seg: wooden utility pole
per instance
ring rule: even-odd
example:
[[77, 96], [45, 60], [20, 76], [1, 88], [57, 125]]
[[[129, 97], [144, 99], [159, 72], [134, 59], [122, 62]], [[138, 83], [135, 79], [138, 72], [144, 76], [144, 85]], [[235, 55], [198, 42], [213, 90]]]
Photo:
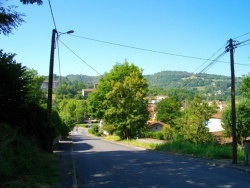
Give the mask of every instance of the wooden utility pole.
[[53, 74], [54, 62], [54, 58], [55, 42], [55, 37], [57, 32], [56, 29], [53, 29], [52, 32], [51, 49], [50, 58], [49, 75], [48, 90], [47, 107], [47, 114], [50, 126], [49, 124], [50, 127], [52, 123], [52, 96], [53, 80]]
[[236, 126], [236, 118], [235, 101], [235, 79], [234, 62], [234, 49], [233, 40], [231, 39], [229, 39], [229, 43], [227, 47], [226, 48], [230, 53], [230, 58], [231, 76], [231, 114], [232, 132], [232, 154], [233, 158], [232, 160], [232, 164], [237, 164], [237, 143]]

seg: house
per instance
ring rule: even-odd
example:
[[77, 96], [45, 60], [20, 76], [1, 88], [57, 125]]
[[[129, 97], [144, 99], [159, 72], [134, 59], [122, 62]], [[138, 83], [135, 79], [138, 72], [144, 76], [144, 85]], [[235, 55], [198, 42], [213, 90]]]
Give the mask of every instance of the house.
[[96, 82], [94, 85], [94, 88], [82, 89], [82, 94], [83, 96], [87, 96], [97, 88], [98, 84]]
[[164, 123], [163, 123], [159, 121], [156, 121], [148, 124], [149, 128], [150, 131], [153, 132], [158, 132], [162, 130]]
[[82, 89], [82, 94], [83, 96], [87, 96], [92, 92], [93, 92], [94, 89]]
[[209, 128], [209, 132], [220, 132], [224, 130], [224, 128], [222, 126], [221, 122], [221, 118], [222, 112], [220, 111], [218, 112], [211, 117], [207, 123], [206, 127]]

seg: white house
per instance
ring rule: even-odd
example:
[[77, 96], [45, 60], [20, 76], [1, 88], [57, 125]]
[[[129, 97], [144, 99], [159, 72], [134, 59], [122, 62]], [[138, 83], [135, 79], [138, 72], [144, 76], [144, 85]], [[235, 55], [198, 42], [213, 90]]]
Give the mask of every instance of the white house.
[[223, 131], [224, 129], [221, 124], [221, 112], [217, 112], [219, 113], [214, 114], [209, 120], [207, 123], [206, 127], [209, 128], [209, 132], [216, 132]]

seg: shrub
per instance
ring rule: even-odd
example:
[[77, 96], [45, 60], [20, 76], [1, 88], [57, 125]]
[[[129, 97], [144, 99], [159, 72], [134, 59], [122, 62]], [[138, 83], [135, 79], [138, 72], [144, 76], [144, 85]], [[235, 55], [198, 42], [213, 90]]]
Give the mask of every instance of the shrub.
[[91, 126], [92, 127], [88, 129], [88, 132], [89, 134], [98, 135], [99, 131], [99, 129], [98, 124], [94, 124]]
[[113, 124], [108, 124], [104, 123], [101, 128], [102, 130], [106, 131], [111, 135], [113, 135], [114, 131], [115, 133], [115, 128]]
[[1, 187], [44, 187], [40, 185], [50, 184], [54, 179], [56, 172], [58, 177], [58, 170], [55, 164], [55, 158], [50, 157], [53, 155], [42, 151], [36, 144], [33, 140], [29, 140], [23, 136], [19, 134], [7, 124], [0, 124], [0, 177]]

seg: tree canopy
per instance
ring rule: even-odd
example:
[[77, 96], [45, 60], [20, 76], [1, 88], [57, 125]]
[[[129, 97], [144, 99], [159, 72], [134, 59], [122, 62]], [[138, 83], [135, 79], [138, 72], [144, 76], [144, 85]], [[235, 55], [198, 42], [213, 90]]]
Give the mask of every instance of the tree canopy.
[[[0, 124], [8, 124], [20, 134], [30, 139], [32, 139], [42, 148], [47, 150], [51, 150], [52, 141], [57, 135], [62, 133], [63, 129], [63, 125], [58, 118], [53, 118], [53, 126], [48, 126], [47, 113], [46, 109], [43, 106], [46, 101], [43, 93], [41, 89], [41, 84], [45, 77], [38, 76], [37, 72], [33, 70], [29, 70], [24, 66], [14, 60], [15, 54], [7, 54], [0, 51], [0, 119]], [[64, 129], [65, 133], [68, 131]], [[56, 115], [54, 111], [54, 117]]]
[[147, 103], [148, 102], [144, 99], [147, 92], [148, 86], [146, 81], [142, 75], [142, 71], [134, 65], [127, 62], [120, 64], [116, 64], [109, 73], [107, 73], [101, 78], [97, 88], [90, 96], [89, 99], [90, 110], [95, 118], [104, 120], [104, 123], [110, 124], [114, 125], [117, 134], [122, 138], [133, 138], [137, 136], [140, 136], [145, 129], [146, 122], [148, 118]]
[[193, 101], [191, 101], [187, 108], [184, 112], [182, 118], [179, 119], [178, 127], [179, 129], [179, 133], [184, 140], [187, 140], [192, 142], [196, 144], [205, 143], [210, 141], [210, 136], [208, 133], [208, 128], [206, 128], [206, 123], [212, 115], [216, 112], [216, 108], [213, 106], [209, 106], [207, 102], [205, 100], [204, 101], [200, 95], [196, 95]]
[[[0, 34], [2, 34], [7, 35], [11, 33], [13, 29], [15, 29], [23, 22], [24, 22], [23, 18], [24, 14], [16, 12], [15, 8], [17, 7], [15, 6], [13, 6], [3, 7], [3, 3], [1, 1], [0, 4]], [[20, 0], [20, 2], [26, 5], [27, 4], [32, 4], [36, 3], [39, 5], [40, 5], [44, 2], [41, 0]]]
[[168, 97], [160, 101], [157, 105], [156, 110], [157, 120], [161, 121], [170, 125], [173, 125], [176, 118], [180, 116], [181, 105], [180, 101], [179, 103], [175, 97]]

